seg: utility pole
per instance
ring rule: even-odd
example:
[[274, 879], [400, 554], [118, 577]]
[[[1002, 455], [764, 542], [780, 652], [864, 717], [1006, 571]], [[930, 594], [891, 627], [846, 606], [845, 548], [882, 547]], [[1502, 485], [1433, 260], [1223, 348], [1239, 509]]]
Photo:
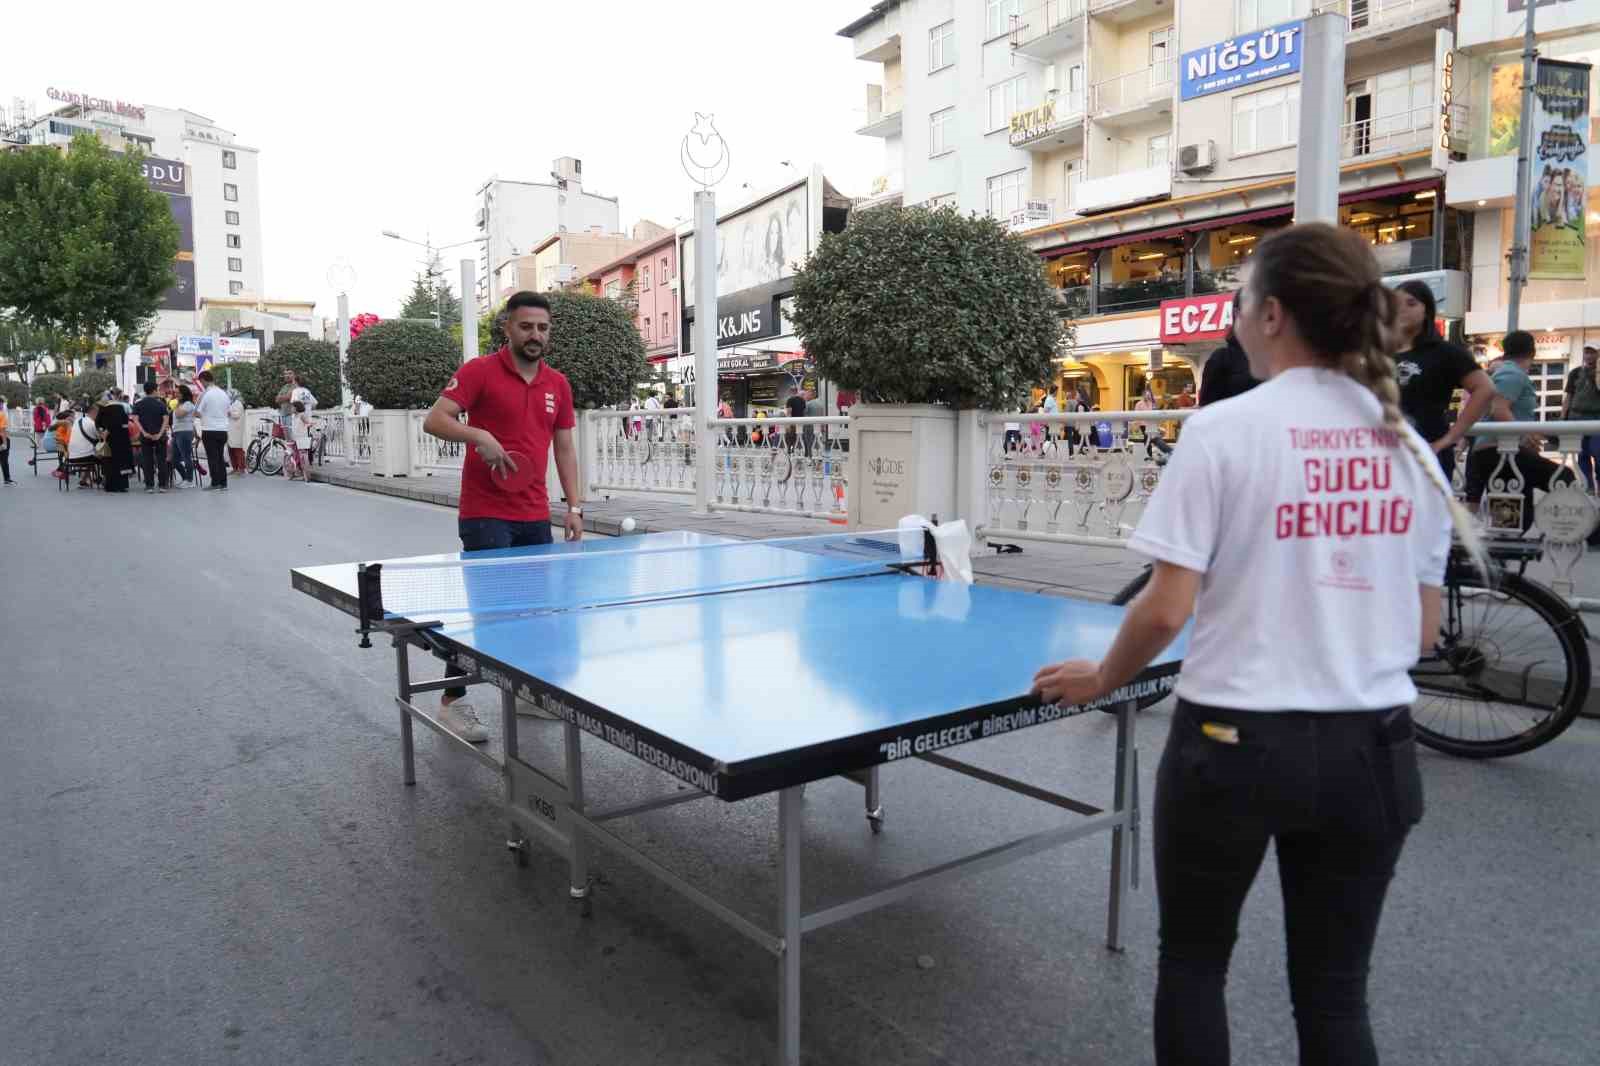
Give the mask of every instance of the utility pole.
[[1348, 16], [1339, 11], [1327, 11], [1305, 19], [1299, 44], [1302, 51], [1301, 92], [1295, 182], [1294, 219], [1299, 223], [1322, 222], [1338, 225], [1341, 139], [1340, 119], [1344, 105], [1345, 81], [1345, 56]]
[[1532, 132], [1534, 89], [1536, 74], [1535, 12], [1538, 0], [1527, 2], [1524, 37], [1521, 111], [1512, 246], [1509, 254], [1510, 268], [1506, 332], [1519, 329], [1521, 296], [1528, 279], [1529, 261], [1530, 213], [1529, 195], [1531, 180], [1533, 137]]

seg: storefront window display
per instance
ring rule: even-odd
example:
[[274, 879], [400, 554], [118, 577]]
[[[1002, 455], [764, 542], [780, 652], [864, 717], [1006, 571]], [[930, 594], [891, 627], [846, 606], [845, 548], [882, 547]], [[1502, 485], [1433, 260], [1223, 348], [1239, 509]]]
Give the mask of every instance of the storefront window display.
[[1161, 301], [1185, 295], [1184, 257], [1186, 252], [1183, 237], [1141, 240], [1100, 251], [1100, 282], [1097, 305], [1101, 315], [1158, 307]]
[[1065, 311], [1075, 317], [1082, 317], [1090, 314], [1090, 297], [1094, 255], [1090, 252], [1080, 252], [1048, 260], [1046, 264], [1047, 276], [1052, 286], [1060, 290]]
[[1152, 370], [1147, 367], [1131, 366], [1124, 367], [1125, 394], [1128, 398], [1127, 408], [1133, 409], [1133, 405], [1141, 398], [1146, 387], [1151, 389], [1158, 409], [1168, 410], [1177, 408], [1185, 387], [1193, 387], [1198, 393], [1198, 383], [1191, 367], [1186, 364], [1171, 362], [1158, 369]]
[[1242, 223], [1201, 233], [1195, 247], [1194, 296], [1231, 291], [1241, 284], [1241, 271], [1261, 240], [1288, 224], [1286, 219], [1252, 223]]
[[1384, 274], [1402, 274], [1439, 269], [1434, 237], [1434, 216], [1437, 191], [1430, 189], [1351, 202], [1340, 207], [1340, 223], [1357, 232], [1372, 244]]

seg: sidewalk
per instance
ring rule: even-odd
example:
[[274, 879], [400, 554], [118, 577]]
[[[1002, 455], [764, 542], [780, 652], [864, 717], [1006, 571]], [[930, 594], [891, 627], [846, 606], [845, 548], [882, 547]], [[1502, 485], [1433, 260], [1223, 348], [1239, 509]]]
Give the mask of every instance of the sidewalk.
[[[974, 576], [983, 583], [1080, 598], [1108, 599], [1138, 573], [1144, 562], [1126, 550], [1026, 542], [1021, 552], [1002, 554], [988, 547], [973, 551]], [[655, 494], [611, 494], [585, 502], [585, 529], [605, 535], [622, 535], [621, 523], [627, 516], [636, 519], [635, 533], [687, 530], [750, 539], [805, 536], [845, 530], [843, 526], [812, 519], [735, 512], [693, 513], [692, 497]], [[313, 481], [450, 507], [458, 506], [460, 479], [442, 475], [390, 478], [374, 476], [359, 468], [325, 465], [312, 469]], [[564, 513], [559, 502], [555, 506], [556, 515]], [[1600, 588], [1599, 572], [1595, 585]]]

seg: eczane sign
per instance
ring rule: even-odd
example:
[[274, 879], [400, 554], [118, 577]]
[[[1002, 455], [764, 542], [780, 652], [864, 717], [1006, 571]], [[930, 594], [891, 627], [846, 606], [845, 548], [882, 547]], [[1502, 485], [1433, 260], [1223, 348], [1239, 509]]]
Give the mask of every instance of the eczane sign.
[[1160, 340], [1165, 345], [1175, 345], [1222, 339], [1233, 325], [1233, 294], [1229, 292], [1196, 297], [1163, 301], [1159, 308]]

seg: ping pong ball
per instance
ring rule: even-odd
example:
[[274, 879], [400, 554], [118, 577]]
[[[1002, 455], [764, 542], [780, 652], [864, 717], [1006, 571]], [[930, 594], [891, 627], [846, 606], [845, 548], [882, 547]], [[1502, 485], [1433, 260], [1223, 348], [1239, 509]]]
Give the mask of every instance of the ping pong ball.
[[621, 528], [624, 533], [631, 532], [636, 528], [636, 522], [634, 518], [630, 517], [625, 517], [621, 523]]

